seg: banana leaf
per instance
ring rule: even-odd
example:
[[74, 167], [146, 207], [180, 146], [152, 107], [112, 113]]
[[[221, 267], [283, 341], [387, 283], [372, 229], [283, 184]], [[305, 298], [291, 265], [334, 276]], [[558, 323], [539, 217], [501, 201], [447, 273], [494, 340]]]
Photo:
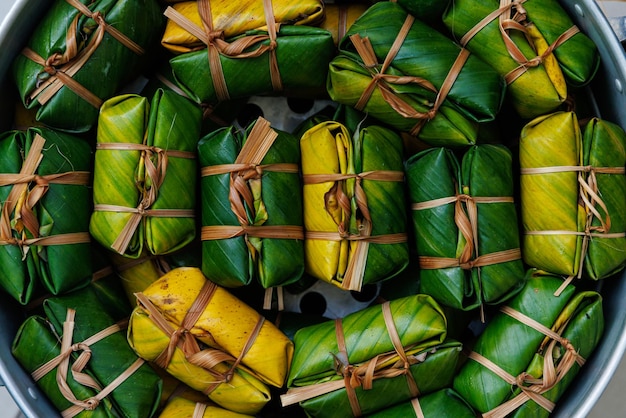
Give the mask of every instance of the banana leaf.
[[[476, 414], [466, 402], [455, 392], [451, 388], [446, 388], [418, 398], [417, 402], [413, 400], [396, 405], [379, 412], [367, 415], [368, 418], [432, 418], [444, 417], [467, 418], [475, 418]], [[419, 408], [421, 415], [417, 413], [415, 403], [419, 403]]]
[[[314, 27], [283, 25], [277, 32], [275, 54], [269, 51], [270, 39], [267, 31], [249, 31], [239, 37], [229, 41], [235, 50], [229, 55], [225, 52], [219, 52], [220, 70], [213, 71], [209, 65], [207, 49], [182, 54], [171, 59], [170, 62], [175, 79], [181, 89], [194, 101], [212, 105], [228, 99], [235, 99], [264, 94], [281, 94], [289, 96], [312, 98], [326, 97], [325, 86], [328, 65], [336, 51], [331, 33], [323, 29]], [[277, 70], [275, 76], [279, 74], [282, 88], [274, 87], [271, 68], [273, 54], [276, 58]], [[227, 93], [223, 93], [215, 88], [214, 81], [220, 77], [218, 71], [223, 74]], [[253, 43], [240, 51], [235, 47], [249, 43]]]
[[[16, 57], [11, 70], [21, 99], [26, 108], [37, 109], [37, 120], [56, 129], [74, 132], [84, 132], [90, 130], [97, 122], [99, 109], [103, 101], [111, 97], [127, 83], [139, 75], [142, 68], [146, 64], [152, 45], [157, 44], [165, 23], [158, 2], [153, 0], [98, 0], [94, 1], [74, 0], [55, 0], [33, 32], [27, 47], [37, 58], [27, 56], [25, 51]], [[115, 37], [117, 31], [134, 44], [126, 46]], [[73, 85], [72, 80], [87, 90], [88, 99]], [[50, 64], [47, 68], [46, 59]]]
[[[483, 59], [507, 79], [507, 99], [522, 118], [533, 118], [556, 110], [566, 99], [568, 92], [567, 81], [578, 87], [591, 80], [599, 65], [599, 55], [593, 42], [583, 32], [567, 31], [576, 27], [565, 11], [556, 0], [542, 1], [532, 0], [524, 2], [523, 6], [517, 7], [511, 2], [463, 0], [453, 0], [443, 17], [444, 23], [457, 39], [464, 43], [463, 37], [472, 30], [480, 28], [467, 42], [466, 46], [470, 51]], [[483, 26], [480, 21], [501, 7], [501, 21], [497, 15]], [[510, 29], [511, 22], [516, 22], [521, 28]]]
[[[139, 356], [161, 367], [168, 373], [193, 389], [203, 393], [206, 397], [224, 408], [241, 413], [254, 414], [260, 411], [270, 399], [269, 389], [261, 382], [244, 368], [240, 366], [233, 368], [234, 360], [221, 359], [211, 364], [204, 364], [200, 361], [193, 360], [194, 354], [197, 359], [204, 354], [210, 355], [212, 350], [203, 350], [196, 344], [197, 350], [186, 351], [180, 345], [174, 346], [172, 353], [166, 364], [157, 363], [170, 344], [171, 335], [178, 327], [175, 323], [165, 320], [170, 335], [164, 330], [158, 326], [149, 313], [140, 305], [131, 312], [128, 333], [128, 340], [130, 345]], [[221, 377], [232, 371], [229, 381], [222, 381]]]
[[[251, 30], [263, 29], [267, 26], [263, 0], [250, 0], [242, 2], [232, 2], [224, 0], [198, 0], [180, 2], [171, 6], [175, 11], [196, 26], [199, 31], [204, 34], [208, 30], [220, 34], [219, 39], [227, 39], [235, 37]], [[271, 2], [274, 21], [279, 24], [317, 26], [324, 17], [325, 13], [325, 4], [319, 0], [305, 0], [297, 2], [292, 2], [285, 0], [274, 0]], [[177, 54], [189, 52], [206, 47], [206, 44], [193, 33], [187, 30], [177, 22], [176, 15], [168, 20], [162, 37], [161, 44], [170, 51]], [[204, 7], [208, 7], [212, 27], [204, 23], [200, 10], [202, 2]]]
[[[286, 378], [293, 353], [293, 344], [279, 329], [259, 315], [256, 311], [235, 297], [226, 290], [205, 278], [200, 269], [191, 267], [179, 267], [173, 269], [142, 292], [151, 303], [163, 313], [165, 319], [179, 327], [183, 326], [201, 342], [213, 348], [217, 348], [240, 360], [240, 364], [251, 370], [262, 382], [275, 387], [282, 387]], [[200, 295], [206, 303], [202, 311], [197, 311], [200, 317], [193, 325], [186, 324], [191, 320], [185, 316]], [[206, 295], [211, 295], [206, 302]]]
[[623, 268], [625, 264], [626, 226], [624, 220], [626, 196], [626, 179], [624, 175], [626, 135], [621, 128], [610, 122], [594, 119], [585, 128], [584, 141], [576, 114], [572, 112], [556, 112], [535, 119], [524, 126], [520, 135], [521, 197], [521, 216], [524, 230], [523, 247], [524, 260], [528, 265], [557, 274], [581, 277], [586, 273], [592, 280], [604, 278]]
[[[191, 400], [181, 396], [176, 396], [169, 400], [165, 407], [158, 416], [160, 418], [186, 418], [190, 417], [207, 418], [251, 418], [253, 415], [243, 414], [228, 410], [207, 402]], [[193, 415], [197, 413], [200, 415]]]
[[158, 90], [150, 103], [147, 98], [132, 94], [120, 95], [109, 100], [103, 105], [98, 125], [93, 187], [94, 212], [90, 220], [90, 233], [100, 244], [130, 258], [138, 258], [145, 249], [148, 253], [158, 255], [172, 252], [183, 247], [195, 238], [194, 212], [196, 201], [196, 145], [199, 138], [201, 115], [199, 107], [185, 98], [169, 91]]
[[350, 3], [344, 3], [340, 4], [336, 3], [331, 3], [325, 4], [324, 9], [325, 14], [324, 19], [318, 26], [329, 31], [332, 35], [335, 44], [337, 45], [346, 33], [348, 29], [368, 8], [370, 4], [363, 2], [354, 2]]
[[87, 284], [92, 275], [90, 239], [88, 229], [91, 210], [91, 194], [89, 186], [92, 156], [90, 145], [81, 139], [45, 128], [32, 128], [25, 131], [9, 131], [0, 136], [0, 170], [1, 174], [0, 199], [2, 208], [0, 238], [0, 286], [21, 304], [28, 304], [37, 293], [51, 293], [56, 295]]
[[[453, 388], [480, 413], [492, 412], [492, 416], [539, 417], [548, 416], [552, 406], [548, 403], [541, 407], [535, 402], [543, 398], [555, 403], [567, 387], [572, 382], [584, 361], [593, 351], [603, 333], [604, 324], [601, 295], [592, 291], [580, 291], [568, 284], [559, 296], [553, 295], [563, 282], [561, 277], [531, 269], [527, 272], [529, 277], [523, 290], [502, 309], [509, 309], [494, 316], [476, 342], [472, 353], [455, 378]], [[509, 312], [520, 313], [548, 329], [544, 333], [539, 326], [515, 317]], [[516, 379], [528, 387], [527, 392], [536, 394], [532, 398], [522, 393], [515, 383]], [[509, 382], [494, 372], [496, 366], [509, 375]], [[547, 336], [550, 330], [557, 335]], [[488, 361], [496, 365], [488, 366]]]
[[[300, 153], [298, 139], [286, 132], [272, 129], [266, 120], [259, 118], [242, 133], [234, 127], [222, 128], [202, 138], [198, 144], [199, 162], [203, 170], [219, 170], [202, 176], [200, 181], [202, 205], [202, 272], [217, 284], [230, 288], [248, 285], [255, 279], [266, 289], [277, 286], [287, 285], [300, 279], [304, 270], [302, 191], [299, 173]], [[244, 168], [219, 169], [233, 164], [245, 164]], [[258, 229], [258, 234], [252, 230], [246, 233], [243, 228], [248, 226]], [[218, 231], [225, 226], [230, 226], [231, 231], [223, 233]], [[239, 195], [237, 205], [231, 198], [232, 193]], [[234, 235], [233, 229], [241, 229], [242, 235]]]
[[[117, 331], [89, 345], [91, 357], [87, 366], [90, 374], [104, 389], [126, 372], [132, 373], [111, 391], [109, 396], [122, 417], [149, 417], [153, 415], [160, 401], [162, 381], [152, 368], [135, 354], [127, 341], [125, 327], [120, 326]], [[66, 320], [68, 310], [74, 310], [75, 314], [72, 343], [77, 343], [87, 340], [101, 331], [116, 324], [92, 288], [88, 287], [65, 295], [47, 299], [44, 303], [44, 310], [56, 333], [61, 336], [68, 331]], [[74, 353], [72, 358], [77, 359], [78, 354]]]
[[[588, 247], [585, 256], [584, 269], [587, 276], [595, 280], [610, 276], [626, 267], [626, 176], [624, 170], [626, 166], [626, 132], [617, 124], [597, 118], [592, 118], [585, 126], [583, 132], [583, 166], [600, 167], [622, 167], [620, 175], [619, 170], [614, 174], [598, 172], [594, 174], [598, 192], [606, 207], [606, 217], [610, 216], [611, 225], [606, 227], [606, 234], [621, 233], [622, 237], [612, 238], [597, 236], [587, 242]], [[604, 227], [597, 217], [593, 217], [590, 222], [590, 229]], [[588, 177], [588, 183], [592, 183], [592, 178]]]
[[[339, 54], [330, 64], [327, 90], [332, 100], [360, 109], [390, 126], [413, 135], [432, 145], [459, 146], [475, 143], [478, 129], [478, 122], [493, 121], [504, 99], [505, 87], [504, 80], [496, 71], [477, 57], [464, 51], [449, 38], [417, 19], [410, 21], [410, 15], [398, 4], [391, 2], [381, 2], [373, 5], [353, 24], [339, 45]], [[411, 24], [407, 34], [395, 55], [387, 57], [405, 21]], [[452, 69], [460, 66], [457, 73]]]
[[[436, 26], [440, 22], [444, 11], [448, 5], [449, 0], [397, 0], [397, 3], [405, 9], [409, 13], [424, 22]], [[382, 0], [373, 0], [377, 2]]]
[[[451, 385], [453, 380], [462, 346], [458, 341], [447, 341], [442, 344], [408, 356], [410, 364], [408, 371], [412, 377], [403, 374], [394, 377], [377, 379], [373, 381], [371, 388], [365, 390], [362, 385], [354, 388], [362, 414], [366, 415], [370, 413], [409, 399], [414, 396], [406, 380], [412, 378], [415, 382], [420, 394], [427, 394]], [[341, 388], [332, 392], [300, 402], [300, 406], [310, 415], [318, 418], [327, 417], [341, 418], [352, 416], [352, 411], [346, 388]]]
[[420, 267], [420, 292], [429, 294], [444, 305], [465, 310], [484, 308], [483, 304], [498, 304], [509, 298], [522, 288], [525, 268], [521, 260], [519, 232], [517, 226], [517, 211], [513, 200], [514, 184], [511, 152], [505, 146], [486, 144], [471, 147], [464, 153], [460, 163], [452, 151], [445, 148], [433, 148], [420, 152], [407, 160], [406, 166], [415, 240]]
[[[400, 382], [407, 387], [406, 368], [411, 362], [409, 358], [416, 354], [426, 352], [442, 344], [446, 338], [446, 319], [440, 306], [428, 295], [419, 294], [368, 307], [340, 319], [306, 327], [297, 331], [294, 338], [295, 350], [287, 383], [290, 392], [280, 397], [284, 404], [337, 390], [345, 391], [346, 384], [351, 388], [368, 381], [372, 373], [381, 380], [381, 389], [387, 384], [397, 392], [398, 387], [386, 381], [385, 377], [401, 376]], [[385, 398], [394, 395], [377, 391], [374, 396], [367, 395], [358, 399], [366, 409], [379, 402], [384, 403]], [[327, 405], [328, 413], [346, 401], [344, 395]], [[341, 348], [342, 335], [346, 345]], [[438, 382], [434, 374], [428, 377]], [[428, 360], [422, 364], [427, 369]], [[442, 350], [441, 354], [445, 357], [446, 350]], [[458, 351], [458, 344], [454, 349]]]
[[341, 122], [328, 121], [318, 124], [304, 133], [300, 141], [304, 181], [305, 269], [311, 275], [345, 289], [360, 291], [363, 285], [388, 279], [400, 273], [408, 264], [408, 245], [406, 235], [406, 214], [404, 193], [403, 154], [402, 140], [398, 134], [387, 128], [375, 125], [357, 129], [352, 135]]
[[[20, 326], [14, 339], [11, 349], [13, 355], [25, 370], [31, 374], [39, 369], [45, 364], [61, 354], [61, 342], [57, 336], [52, 330], [50, 323], [42, 316], [34, 315], [28, 317]], [[63, 395], [57, 381], [57, 367], [52, 370], [35, 379], [37, 385], [59, 412], [72, 408], [74, 404]], [[73, 416], [80, 418], [88, 417], [93, 418], [107, 418], [119, 416], [116, 412], [109, 398], [105, 396], [93, 411], [84, 410]], [[67, 373], [66, 380], [67, 386], [77, 400], [85, 400], [95, 397], [97, 393], [95, 389], [86, 386], [76, 381], [72, 373]]]

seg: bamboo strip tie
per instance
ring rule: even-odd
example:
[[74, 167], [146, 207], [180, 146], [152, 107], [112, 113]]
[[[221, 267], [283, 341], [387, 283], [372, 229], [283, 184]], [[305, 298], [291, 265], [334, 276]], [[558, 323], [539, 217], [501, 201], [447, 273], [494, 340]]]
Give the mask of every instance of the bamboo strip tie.
[[[165, 179], [168, 165], [169, 157], [195, 159], [195, 154], [192, 152], [176, 150], [168, 150], [158, 147], [135, 143], [100, 143], [96, 145], [96, 150], [140, 151], [140, 159], [144, 164], [146, 181], [143, 183], [151, 185], [142, 190], [138, 206], [134, 208], [116, 205], [98, 203], [94, 205], [94, 211], [132, 213], [130, 217], [111, 246], [111, 248], [120, 254], [125, 252], [141, 221], [145, 217], [164, 217], [191, 218], [195, 216], [195, 211], [191, 209], [150, 209], [158, 197], [158, 192]], [[156, 162], [152, 160], [156, 157]]]
[[512, 83], [529, 69], [541, 65], [545, 59], [553, 53], [556, 48], [557, 48], [579, 32], [579, 28], [575, 25], [569, 28], [560, 35], [557, 38], [544, 52], [528, 60], [512, 39], [509, 32], [513, 30], [520, 32], [529, 40], [530, 36], [525, 26], [527, 19], [527, 14], [523, 6], [526, 0], [500, 0], [500, 6], [482, 19], [460, 39], [459, 43], [465, 48], [473, 37], [491, 22], [497, 18], [500, 32], [504, 43], [510, 56], [517, 62], [518, 66], [508, 72], [504, 77], [507, 85]]
[[[439, 90], [429, 81], [421, 77], [411, 76], [396, 76], [385, 73], [399, 51], [414, 21], [414, 17], [409, 13], [381, 66], [378, 64], [378, 60], [368, 37], [363, 38], [358, 34], [351, 35], [350, 39], [366, 67], [370, 70], [372, 77], [369, 85], [363, 92], [354, 107], [358, 110], [363, 111], [373, 92], [377, 88], [386, 102], [399, 114], [405, 118], [418, 119], [417, 123], [410, 131], [411, 135], [417, 136], [425, 123], [433, 119], [444, 101], [461, 71], [470, 54], [465, 48], [461, 49]], [[435, 101], [428, 112], [419, 112], [395, 94], [389, 84], [416, 84], [436, 94]]]
[[[78, 185], [89, 186], [90, 173], [82, 171], [72, 171], [41, 176], [34, 173], [44, 157], [42, 153], [45, 143], [45, 139], [37, 133], [25, 158], [19, 173], [0, 173], [0, 186], [13, 185], [3, 205], [0, 215], [0, 245], [19, 245], [24, 255], [28, 251], [28, 247], [34, 245], [59, 245], [85, 243], [90, 242], [89, 232], [60, 234], [41, 237], [39, 234], [40, 224], [34, 212], [34, 208], [48, 190], [50, 184]], [[21, 237], [17, 238], [12, 235], [14, 227]], [[11, 214], [14, 213], [16, 227], [12, 226]]]
[[[406, 351], [412, 348], [412, 345], [404, 347], [401, 342], [388, 301], [380, 305], [387, 332], [394, 347], [394, 351], [382, 353], [359, 365], [350, 365], [341, 318], [334, 320], [338, 353], [331, 353], [334, 359], [336, 373], [343, 378], [339, 380], [332, 380], [301, 387], [292, 387], [284, 394], [280, 396], [282, 407], [287, 406], [345, 388], [354, 417], [362, 415], [355, 388], [360, 387], [364, 390], [372, 390], [373, 382], [378, 379], [393, 378], [404, 375], [412, 398], [416, 398], [420, 393], [416, 382], [410, 370], [411, 365], [425, 361], [427, 354], [423, 353], [419, 355], [407, 355]], [[381, 368], [381, 365], [392, 363], [391, 367]]]
[[[65, 320], [63, 324], [63, 333], [60, 354], [44, 364], [30, 374], [36, 382], [56, 368], [56, 378], [61, 394], [74, 405], [60, 412], [64, 418], [71, 418], [84, 411], [92, 411], [96, 409], [102, 400], [133, 374], [145, 362], [140, 357], [104, 388], [89, 374], [83, 371], [92, 356], [90, 346], [115, 333], [124, 330], [127, 326], [127, 321], [122, 321], [108, 327], [79, 343], [72, 343], [74, 326], [75, 310], [68, 308]], [[78, 400], [67, 383], [67, 374], [71, 369], [72, 377], [77, 383], [95, 390], [98, 394], [85, 400]], [[81, 352], [75, 360], [70, 368], [70, 358], [74, 352]]]
[[[80, 97], [97, 109], [102, 105], [102, 100], [74, 79], [72, 78], [84, 65], [94, 53], [103, 40], [105, 33], [109, 34], [119, 42], [137, 55], [143, 55], [144, 49], [120, 31], [106, 22], [101, 11], [93, 12], [78, 0], [65, 0], [80, 12], [72, 21], [67, 33], [65, 41], [66, 49], [63, 54], [56, 52], [49, 57], [45, 59], [28, 47], [24, 48], [22, 54], [43, 67], [43, 71], [50, 76], [39, 84], [33, 92], [28, 96], [27, 101], [30, 102], [36, 98], [41, 105], [45, 104], [65, 85]], [[78, 24], [81, 14], [97, 22], [98, 27], [88, 43], [82, 49], [77, 41], [81, 38], [78, 32]]]
[[[517, 376], [511, 375], [489, 359], [475, 352], [470, 353], [469, 358], [477, 362], [510, 384], [520, 389], [521, 393], [493, 409], [483, 414], [483, 418], [504, 418], [531, 399], [547, 411], [552, 412], [555, 404], [542, 395], [556, 386], [565, 376], [575, 364], [582, 366], [586, 360], [578, 354], [578, 350], [566, 339], [559, 334], [567, 324], [567, 320], [558, 332], [551, 329], [522, 313], [507, 306], [502, 306], [501, 312], [537, 331], [545, 335], [549, 341], [544, 357], [544, 365], [542, 377], [538, 379], [525, 372]], [[558, 344], [565, 348], [565, 354], [561, 357], [558, 365], [554, 364], [553, 352]]]

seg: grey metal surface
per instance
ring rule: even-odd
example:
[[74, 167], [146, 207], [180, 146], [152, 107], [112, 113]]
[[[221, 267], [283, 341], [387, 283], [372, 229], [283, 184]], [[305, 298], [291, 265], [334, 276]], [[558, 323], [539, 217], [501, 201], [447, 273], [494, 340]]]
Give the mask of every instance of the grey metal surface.
[[[597, 402], [617, 369], [626, 349], [626, 273], [622, 273], [617, 277], [601, 282], [601, 289], [605, 302], [606, 329], [602, 341], [577, 378], [575, 383], [558, 403], [554, 417], [585, 417]], [[598, 44], [603, 64], [601, 70], [589, 88], [594, 93], [595, 103], [599, 116], [618, 123], [626, 129], [626, 59], [621, 45], [611, 26], [594, 0], [562, 0], [562, 3], [575, 19], [577, 24]], [[0, 294], [0, 384], [4, 384], [20, 409], [28, 417], [53, 417], [59, 415], [13, 358], [10, 352], [11, 343], [19, 324], [24, 318], [18, 305], [3, 294]], [[23, 41], [51, 0], [16, 0], [0, 29], [0, 91], [4, 91], [7, 71], [12, 58], [19, 52]]]

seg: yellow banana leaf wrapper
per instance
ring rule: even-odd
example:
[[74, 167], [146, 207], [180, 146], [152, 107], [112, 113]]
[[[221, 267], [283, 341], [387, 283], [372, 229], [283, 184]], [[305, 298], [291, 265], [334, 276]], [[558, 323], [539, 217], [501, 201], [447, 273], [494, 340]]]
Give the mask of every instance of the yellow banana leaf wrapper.
[[478, 412], [491, 417], [548, 417], [561, 396], [569, 385], [575, 381], [575, 377], [587, 358], [591, 355], [603, 334], [604, 320], [601, 295], [593, 291], [580, 291], [568, 284], [559, 296], [553, 295], [563, 282], [561, 277], [531, 269], [524, 289], [508, 303], [491, 319], [473, 347], [468, 360], [461, 368], [455, 378], [453, 388]]
[[533, 267], [572, 278], [586, 276], [596, 280], [607, 277], [624, 268], [626, 261], [626, 178], [624, 170], [626, 162], [626, 134], [618, 125], [596, 118], [587, 123], [582, 132], [576, 114], [572, 112], [557, 112], [534, 119], [524, 127], [520, 135], [521, 199], [521, 215], [524, 232], [522, 253], [526, 263]]
[[205, 401], [188, 399], [183, 396], [177, 396], [169, 400], [165, 407], [158, 416], [160, 418], [187, 418], [191, 417], [202, 418], [252, 418], [253, 415], [239, 413], [225, 409]]
[[215, 105], [221, 102], [240, 99], [255, 95], [279, 95], [315, 99], [327, 97], [325, 86], [329, 63], [337, 51], [330, 32], [319, 27], [292, 25], [279, 25], [273, 24], [266, 30], [257, 30], [249, 31], [223, 44], [211, 43], [208, 47], [176, 56], [170, 60], [174, 77], [180, 89], [195, 102]]
[[446, 319], [440, 306], [428, 295], [418, 294], [371, 306], [340, 319], [326, 321], [320, 324], [308, 326], [297, 331], [294, 338], [295, 352], [287, 384], [289, 391], [280, 397], [284, 406], [296, 401], [313, 416], [334, 417], [357, 416], [375, 411], [416, 396], [419, 392], [427, 393], [450, 385], [455, 371], [461, 343], [450, 341], [445, 342], [447, 331]]
[[494, 67], [506, 79], [508, 100], [522, 118], [533, 118], [556, 110], [566, 99], [568, 93], [567, 82], [579, 87], [590, 81], [599, 66], [599, 56], [595, 44], [575, 26], [568, 14], [556, 0], [529, 0], [521, 4], [513, 1], [452, 0], [443, 18], [445, 24], [459, 42]]
[[406, 268], [409, 258], [406, 230], [406, 215], [404, 187], [403, 152], [402, 139], [397, 133], [387, 128], [375, 125], [359, 128], [352, 134], [343, 123], [330, 121], [323, 122], [304, 132], [300, 140], [302, 172], [304, 183], [305, 267], [309, 275], [346, 289], [360, 291], [363, 285], [391, 278]]
[[474, 410], [452, 389], [446, 388], [424, 396], [420, 396], [409, 401], [395, 405], [384, 410], [371, 414], [366, 415], [369, 418], [436, 418], [443, 417], [466, 418], [474, 418], [477, 416]]
[[339, 53], [330, 64], [327, 85], [328, 94], [332, 100], [359, 109], [386, 124], [417, 137], [430, 145], [447, 146], [461, 146], [476, 143], [479, 122], [493, 121], [499, 111], [505, 95], [505, 84], [503, 79], [493, 68], [476, 56], [461, 48], [444, 34], [409, 14], [395, 2], [379, 2], [372, 6], [352, 24], [346, 35], [339, 43]]
[[[170, 321], [178, 327], [182, 327], [186, 329], [201, 342], [213, 348], [218, 348], [238, 360], [238, 363], [252, 371], [257, 378], [271, 386], [282, 387], [286, 378], [293, 353], [293, 343], [275, 326], [250, 307], [223, 288], [206, 279], [200, 269], [192, 267], [179, 267], [171, 270], [141, 293]], [[195, 312], [198, 318], [186, 318], [191, 306], [201, 305]]]
[[224, 408], [241, 413], [254, 414], [260, 411], [271, 398], [268, 387], [240, 366], [235, 365], [236, 359], [218, 350], [205, 347], [197, 342], [192, 335], [187, 334], [179, 339], [177, 343], [172, 344], [172, 339], [176, 330], [180, 329], [178, 325], [162, 318], [163, 313], [156, 315], [141, 304], [132, 311], [127, 337], [130, 345], [139, 356], [151, 362], [196, 391], [203, 393], [207, 398]]
[[523, 285], [525, 270], [522, 260], [518, 228], [509, 225], [517, 225], [518, 216], [514, 198], [513, 158], [509, 149], [501, 145], [484, 144], [470, 147], [459, 160], [451, 150], [444, 148], [430, 148], [411, 157], [405, 162], [412, 213], [414, 233], [419, 265], [420, 292], [429, 294], [444, 305], [458, 309], [469, 310], [479, 307], [483, 312], [484, 304], [498, 304], [514, 295]]
[[31, 128], [25, 131], [8, 131], [0, 136], [0, 287], [22, 304], [27, 304], [41, 294], [57, 295], [88, 284], [92, 273], [90, 237], [88, 230], [91, 207], [91, 196], [90, 183], [93, 153], [89, 144], [83, 139], [47, 128]]
[[36, 26], [26, 46], [14, 60], [12, 68], [13, 78], [24, 106], [37, 111], [36, 120], [51, 127], [70, 132], [87, 132], [97, 123], [99, 109], [103, 103], [140, 74], [155, 44], [157, 45], [165, 23], [158, 2], [154, 0], [55, 0], [46, 6], [46, 13]]
[[[199, 0], [178, 2], [165, 12], [169, 19], [162, 37], [161, 44], [170, 51], [177, 54], [189, 52], [206, 47], [207, 41], [211, 36], [215, 36], [218, 41], [235, 37], [251, 30], [263, 29], [267, 27], [264, 5], [264, 0], [248, 0], [240, 2], [235, 2], [224, 0]], [[266, 0], [272, 7], [274, 21], [279, 24], [316, 26], [324, 19], [325, 11], [325, 4], [320, 0], [306, 0], [295, 2], [287, 0]], [[183, 23], [179, 24], [176, 18], [179, 13], [192, 24], [191, 28]]]
[[300, 179], [300, 151], [298, 138], [286, 132], [273, 129], [267, 120], [259, 118], [242, 132], [233, 127], [217, 130], [202, 138], [198, 144], [198, 151], [201, 168], [202, 224], [202, 272], [217, 284], [227, 287], [241, 287], [257, 280], [264, 289], [291, 284], [300, 279], [304, 270], [304, 238], [302, 212], [302, 187]]
[[93, 186], [94, 211], [90, 220], [90, 233], [104, 247], [130, 258], [137, 258], [145, 251], [151, 254], [166, 254], [181, 248], [192, 241], [195, 237], [196, 171], [196, 145], [199, 138], [201, 119], [201, 111], [199, 107], [185, 98], [169, 91], [158, 90], [151, 100], [135, 94], [120, 95], [109, 100], [103, 105], [98, 124]]

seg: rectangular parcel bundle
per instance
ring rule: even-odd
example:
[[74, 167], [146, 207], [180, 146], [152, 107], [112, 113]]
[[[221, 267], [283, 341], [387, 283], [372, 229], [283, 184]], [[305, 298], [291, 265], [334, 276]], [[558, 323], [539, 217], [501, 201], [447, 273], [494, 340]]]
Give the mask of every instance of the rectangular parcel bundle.
[[302, 328], [296, 332], [294, 339], [295, 351], [287, 384], [289, 390], [280, 398], [284, 407], [298, 402], [310, 416], [334, 418], [357, 416], [374, 412], [395, 404], [451, 385], [462, 345], [455, 341], [446, 339], [447, 327], [446, 319], [439, 305], [430, 296], [421, 294], [402, 298], [369, 307], [341, 318]]
[[607, 277], [623, 269], [626, 264], [626, 134], [620, 125], [594, 117], [587, 122], [582, 131], [576, 114], [572, 112], [555, 112], [535, 119], [524, 126], [520, 136], [521, 196], [521, 214], [524, 232], [523, 243], [523, 254], [525, 262], [532, 266], [552, 273], [564, 275], [570, 279], [584, 276], [596, 280]]
[[240, 413], [255, 414], [270, 400], [270, 392], [266, 385], [282, 388], [286, 378], [293, 353], [293, 343], [276, 327], [253, 309], [221, 287], [206, 278], [198, 268], [180, 267], [173, 269], [136, 296], [140, 304], [131, 317], [129, 340], [136, 351], [195, 389], [203, 392], [217, 404]]
[[409, 14], [396, 2], [379, 2], [370, 7], [350, 28], [339, 44], [339, 53], [330, 64], [327, 89], [332, 100], [356, 108], [401, 131], [409, 132], [431, 145], [442, 146], [463, 146], [476, 143], [479, 122], [485, 122], [494, 120], [504, 98], [505, 88], [504, 80], [493, 68], [437, 30]]
[[516, 226], [518, 217], [514, 199], [513, 161], [511, 152], [505, 146], [486, 144], [471, 147], [464, 153], [460, 162], [451, 150], [444, 148], [432, 148], [421, 152], [409, 158], [406, 163], [407, 178], [419, 265], [420, 291], [430, 295], [443, 304], [457, 309], [470, 310], [488, 304], [498, 304], [510, 297], [522, 288], [525, 272], [521, 257], [519, 232]]
[[164, 23], [158, 2], [154, 0], [55, 0], [36, 27], [27, 45], [13, 63], [13, 76], [23, 104], [28, 108], [37, 109], [36, 120], [57, 129], [74, 132], [88, 131], [96, 124], [99, 110], [103, 102], [115, 95], [125, 85], [139, 75], [145, 64], [151, 46], [157, 43]]
[[57, 297], [47, 299], [44, 303], [46, 318], [39, 316], [31, 316], [21, 325], [12, 347], [12, 353], [30, 373], [57, 408], [64, 412], [63, 416], [82, 416], [150, 418], [155, 412], [161, 398], [162, 381], [152, 368], [134, 353], [126, 339], [126, 321], [115, 322], [91, 287]]
[[144, 97], [133, 94], [120, 95], [109, 100], [103, 105], [98, 124], [93, 186], [94, 211], [90, 220], [90, 233], [104, 247], [131, 258], [138, 258], [145, 251], [151, 254], [166, 254], [183, 247], [194, 239], [196, 231], [195, 219], [197, 163], [196, 158], [196, 146], [200, 135], [201, 113], [200, 107], [174, 92], [157, 90], [151, 101]]
[[93, 156], [90, 145], [82, 139], [45, 128], [31, 128], [25, 131], [9, 131], [0, 136], [0, 199], [2, 211], [0, 217], [0, 286], [21, 304], [28, 304], [34, 296], [44, 292], [56, 295], [86, 284], [90, 281], [92, 273], [89, 219], [91, 212], [91, 191], [89, 187]]
[[361, 291], [362, 286], [394, 277], [408, 266], [409, 257], [406, 229], [406, 206], [405, 201], [402, 138], [394, 131], [386, 127], [373, 125], [362, 127], [351, 133], [343, 123], [328, 121], [317, 124], [303, 133], [300, 141], [302, 171], [304, 186], [305, 261], [307, 274], [345, 289]]
[[200, 190], [202, 205], [201, 235], [202, 245], [202, 272], [213, 281], [225, 287], [237, 287], [250, 284], [253, 280], [258, 280], [264, 289], [290, 284], [300, 279], [304, 270], [304, 240], [302, 206], [302, 188], [300, 178], [300, 149], [298, 139], [289, 133], [272, 129], [269, 122], [260, 117], [242, 133], [233, 127], [219, 129], [202, 138], [198, 144], [198, 152], [201, 168]]
[[596, 347], [603, 333], [604, 321], [601, 295], [593, 291], [578, 290], [569, 284], [558, 297], [553, 294], [563, 284], [560, 277], [530, 269], [525, 287], [491, 319], [474, 345], [467, 361], [455, 377], [453, 387], [461, 396], [479, 412], [491, 417], [547, 417], [566, 388], [575, 380], [575, 376]]

